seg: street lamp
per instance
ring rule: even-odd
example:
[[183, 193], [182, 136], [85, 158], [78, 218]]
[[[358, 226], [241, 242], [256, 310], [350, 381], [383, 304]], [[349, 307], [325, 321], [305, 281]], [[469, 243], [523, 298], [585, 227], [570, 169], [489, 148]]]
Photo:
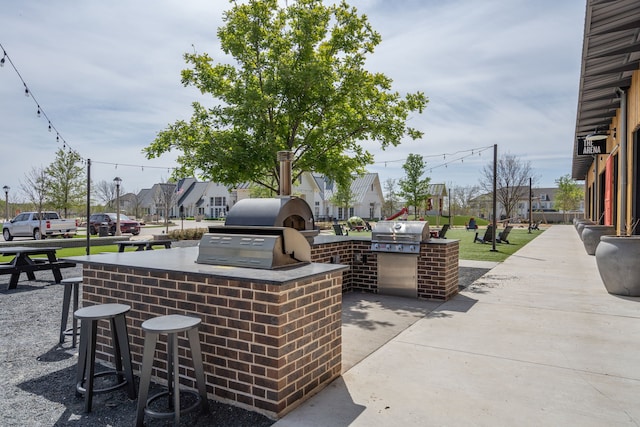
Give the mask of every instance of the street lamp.
[[116, 183], [116, 228], [115, 235], [117, 236], [121, 236], [120, 221], [120, 185], [122, 181], [123, 180], [119, 177], [115, 177], [113, 181]]
[[8, 197], [8, 193], [10, 189], [10, 187], [6, 185], [2, 187], [5, 193], [5, 203], [6, 213], [5, 211], [6, 220], [9, 221], [9, 212]]

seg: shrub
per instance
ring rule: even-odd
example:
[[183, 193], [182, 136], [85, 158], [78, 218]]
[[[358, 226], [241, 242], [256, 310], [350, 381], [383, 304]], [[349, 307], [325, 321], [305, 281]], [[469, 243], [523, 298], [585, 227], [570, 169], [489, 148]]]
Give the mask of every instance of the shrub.
[[168, 233], [168, 237], [174, 240], [200, 240], [204, 234], [209, 230], [205, 228], [187, 228], [189, 229], [177, 230], [173, 230]]

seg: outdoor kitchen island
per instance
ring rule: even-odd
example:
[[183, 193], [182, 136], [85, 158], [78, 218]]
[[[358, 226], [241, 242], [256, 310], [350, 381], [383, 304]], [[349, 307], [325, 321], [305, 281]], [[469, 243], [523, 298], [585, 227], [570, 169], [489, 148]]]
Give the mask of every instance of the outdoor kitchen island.
[[[342, 274], [349, 266], [338, 264], [306, 263], [292, 267], [271, 270], [200, 264], [195, 262], [199, 248], [190, 247], [156, 251], [110, 253], [68, 258], [83, 265], [84, 282], [82, 292], [84, 306], [96, 304], [117, 303], [131, 305], [127, 321], [134, 371], [140, 371], [144, 341], [141, 323], [150, 318], [170, 314], [194, 315], [202, 319], [200, 333], [207, 388], [210, 397], [264, 414], [272, 418], [279, 418], [341, 374], [341, 326]], [[191, 359], [187, 347], [179, 346], [181, 380], [186, 387], [195, 388]], [[112, 362], [105, 330], [99, 326], [97, 351], [100, 359]], [[156, 355], [158, 361], [166, 358], [166, 341], [160, 341]], [[154, 368], [154, 379], [165, 382], [165, 370]]]

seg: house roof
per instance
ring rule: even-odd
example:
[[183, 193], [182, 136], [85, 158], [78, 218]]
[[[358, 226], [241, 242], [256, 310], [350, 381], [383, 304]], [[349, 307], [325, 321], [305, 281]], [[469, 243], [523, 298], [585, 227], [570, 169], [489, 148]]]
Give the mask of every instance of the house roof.
[[209, 184], [208, 182], [193, 182], [185, 193], [178, 202], [178, 205], [189, 206], [194, 205], [199, 207], [202, 202], [203, 196], [206, 192]]
[[610, 126], [621, 101], [618, 89], [630, 87], [632, 72], [640, 68], [640, 42], [638, 34], [640, 29], [640, 0], [587, 0], [584, 31], [581, 72], [579, 88], [573, 156], [572, 179], [584, 180], [592, 161], [592, 155], [577, 155], [579, 141], [594, 131], [606, 131]]
[[[362, 175], [355, 176], [350, 188], [355, 197], [354, 204], [357, 204], [363, 202], [369, 188], [378, 180], [378, 173], [366, 173]], [[320, 188], [324, 188], [323, 196], [323, 200], [330, 200], [334, 192], [337, 188], [332, 181], [327, 180], [325, 177], [321, 177], [325, 179], [324, 186], [320, 186]]]
[[445, 184], [429, 184], [428, 187], [428, 193], [432, 196], [447, 196], [447, 192]]

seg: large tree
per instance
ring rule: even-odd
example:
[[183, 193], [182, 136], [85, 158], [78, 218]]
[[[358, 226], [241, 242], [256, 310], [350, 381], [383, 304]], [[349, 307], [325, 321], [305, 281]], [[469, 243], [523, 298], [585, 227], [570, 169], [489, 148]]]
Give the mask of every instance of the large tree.
[[159, 133], [145, 151], [148, 158], [154, 158], [174, 149], [180, 151], [176, 176], [194, 176], [232, 185], [244, 182], [254, 182], [279, 193], [280, 178], [276, 152], [287, 149], [295, 153], [292, 165], [294, 181], [303, 172], [318, 172], [341, 184], [348, 183], [352, 174], [363, 173], [366, 165], [372, 163], [373, 156], [359, 144], [363, 140], [376, 140], [383, 149], [399, 144], [404, 137], [420, 138], [423, 133], [406, 125], [409, 113], [423, 111], [428, 101], [422, 92], [403, 95], [391, 90], [392, 80], [383, 74], [370, 72], [364, 68], [367, 58], [381, 41], [380, 35], [372, 29], [366, 17], [344, 2], [326, 6], [322, 0], [296, 0], [279, 7], [278, 0], [250, 0], [241, 4], [231, 0], [232, 8], [223, 15], [224, 25], [217, 31], [222, 51], [229, 56], [216, 62], [206, 53], [187, 53], [184, 57], [191, 68], [182, 71], [182, 83], [186, 86], [195, 86], [204, 94], [210, 94], [214, 100], [208, 108], [198, 102], [193, 103], [194, 111], [190, 121], [178, 121]]
[[401, 190], [399, 195], [406, 200], [407, 204], [414, 207], [414, 214], [416, 218], [420, 215], [419, 207], [423, 205], [430, 195], [428, 189], [430, 178], [424, 176], [426, 168], [426, 163], [421, 155], [413, 154], [409, 154], [403, 166], [406, 176], [404, 179], [400, 179], [399, 184]]
[[[530, 162], [521, 159], [516, 156], [509, 153], [506, 153], [498, 157], [497, 165], [496, 184], [496, 199], [505, 209], [506, 218], [510, 219], [515, 211], [519, 201], [527, 198], [529, 187], [529, 180], [535, 183], [536, 177], [534, 177]], [[485, 191], [489, 193], [493, 193], [493, 187], [494, 165], [491, 163], [485, 165], [481, 172], [480, 186]]]
[[62, 212], [64, 217], [68, 217], [69, 209], [77, 208], [83, 204], [86, 193], [86, 183], [84, 179], [84, 171], [80, 164], [81, 158], [79, 154], [70, 150], [58, 149], [54, 161], [46, 168], [45, 172], [48, 176], [47, 195], [47, 199], [58, 212]]

